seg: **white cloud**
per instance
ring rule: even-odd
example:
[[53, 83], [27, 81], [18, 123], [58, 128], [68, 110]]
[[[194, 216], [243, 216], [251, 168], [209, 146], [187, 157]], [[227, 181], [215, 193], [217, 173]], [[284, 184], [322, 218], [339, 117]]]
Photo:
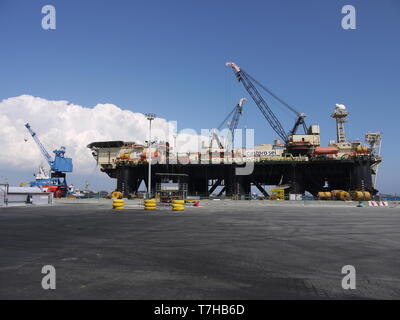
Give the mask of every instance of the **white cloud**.
[[[92, 171], [95, 162], [87, 145], [92, 142], [99, 141], [120, 140], [142, 142], [146, 140], [146, 136], [148, 129], [148, 121], [143, 114], [122, 109], [112, 104], [99, 104], [92, 108], [71, 104], [67, 101], [52, 101], [28, 95], [22, 95], [17, 97], [8, 98], [0, 102], [0, 166], [2, 170], [6, 168], [23, 170], [36, 168], [43, 161], [43, 157], [35, 143], [24, 126], [26, 122], [30, 123], [32, 128], [37, 134], [49, 153], [63, 145], [67, 150], [66, 156], [73, 158], [75, 173]], [[153, 123], [153, 127], [158, 137], [164, 132], [168, 137], [168, 130], [171, 125], [164, 119], [157, 118]], [[196, 139], [194, 135], [181, 135], [178, 140], [189, 137]]]

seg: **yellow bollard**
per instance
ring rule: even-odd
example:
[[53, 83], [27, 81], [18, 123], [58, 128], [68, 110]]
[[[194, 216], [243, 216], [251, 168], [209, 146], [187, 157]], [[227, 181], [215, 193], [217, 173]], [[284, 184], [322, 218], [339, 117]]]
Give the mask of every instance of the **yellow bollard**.
[[341, 191], [339, 195], [339, 199], [343, 201], [350, 201], [351, 199], [351, 197], [349, 193], [345, 191]]
[[113, 209], [116, 210], [120, 210], [124, 209], [124, 200], [122, 199], [114, 199], [113, 202]]
[[364, 196], [364, 200], [366, 201], [370, 201], [372, 198], [371, 193], [367, 191], [363, 191]]
[[118, 191], [113, 191], [111, 197], [114, 199], [122, 199], [122, 193]]
[[144, 209], [147, 210], [156, 210], [156, 199], [148, 199], [144, 201]]
[[183, 200], [173, 200], [172, 209], [174, 211], [184, 211], [185, 207], [184, 205], [185, 201]]

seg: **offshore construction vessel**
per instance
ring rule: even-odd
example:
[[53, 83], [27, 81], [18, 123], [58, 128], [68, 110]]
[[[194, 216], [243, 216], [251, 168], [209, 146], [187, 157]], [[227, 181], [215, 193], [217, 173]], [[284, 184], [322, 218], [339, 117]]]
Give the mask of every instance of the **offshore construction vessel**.
[[[264, 196], [269, 197], [265, 185], [272, 185], [281, 187], [286, 194], [302, 195], [307, 191], [317, 198], [323, 199], [360, 200], [369, 200], [376, 192], [373, 178], [381, 161], [380, 154], [381, 133], [377, 132], [364, 135], [369, 146], [362, 145], [361, 141], [347, 141], [344, 126], [348, 113], [344, 105], [338, 104], [331, 116], [336, 120], [336, 140], [330, 142], [328, 147], [320, 147], [320, 125], [307, 126], [305, 122], [305, 114], [297, 111], [248, 74], [234, 63], [230, 62], [225, 65], [232, 68], [238, 81], [241, 82], [265, 118], [281, 140], [275, 140], [273, 144], [265, 144], [256, 146], [250, 150], [232, 147], [229, 153], [216, 134], [212, 134], [210, 146], [202, 148], [199, 152], [179, 153], [176, 147], [172, 148], [168, 142], [151, 145], [145, 145], [133, 142], [116, 141], [94, 142], [88, 145], [101, 170], [113, 178], [117, 179], [117, 190], [129, 197], [136, 194], [142, 181], [148, 186], [148, 160], [150, 155], [152, 162], [151, 192], [155, 190], [157, 174], [164, 173], [186, 174], [187, 178], [188, 194], [207, 197], [219, 187], [219, 195], [224, 194], [228, 197], [245, 196], [251, 194], [251, 186], [255, 186]], [[288, 134], [257, 88], [256, 85], [264, 90], [274, 99], [296, 114], [296, 122]], [[231, 113], [233, 119], [228, 123], [232, 142], [245, 99], [241, 100]], [[238, 175], [236, 169], [250, 163], [255, 166], [250, 174]], [[213, 147], [212, 140], [217, 140], [217, 148]], [[297, 132], [300, 127], [305, 131], [301, 134]]]

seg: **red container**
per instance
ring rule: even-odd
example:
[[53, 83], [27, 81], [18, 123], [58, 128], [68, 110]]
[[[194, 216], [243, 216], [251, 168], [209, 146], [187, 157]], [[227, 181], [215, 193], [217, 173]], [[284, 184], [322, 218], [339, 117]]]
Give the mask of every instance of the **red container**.
[[321, 154], [337, 154], [338, 152], [338, 148], [334, 147], [316, 147], [314, 151], [314, 154], [320, 155]]

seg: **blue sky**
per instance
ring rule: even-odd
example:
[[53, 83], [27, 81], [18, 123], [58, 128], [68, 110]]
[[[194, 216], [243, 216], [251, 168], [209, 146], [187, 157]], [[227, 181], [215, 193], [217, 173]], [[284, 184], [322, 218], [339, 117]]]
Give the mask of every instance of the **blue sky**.
[[[234, 61], [297, 109], [306, 113], [308, 122], [321, 124], [323, 144], [335, 138], [334, 121], [329, 116], [336, 102], [346, 104], [351, 114], [347, 130], [350, 139], [362, 138], [366, 131], [384, 131], [383, 151], [384, 163], [381, 168], [380, 189], [385, 192], [400, 192], [398, 166], [398, 133], [400, 110], [400, 2], [395, 0], [335, 0], [331, 1], [311, 0], [265, 0], [231, 1], [188, 0], [152, 1], [0, 0], [0, 99], [26, 94], [52, 99], [65, 100], [88, 107], [101, 103], [110, 103], [138, 112], [152, 112], [169, 120], [177, 120], [179, 127], [199, 129], [217, 126], [242, 96], [246, 96], [244, 88], [236, 82], [232, 71], [224, 66], [225, 61]], [[241, 124], [256, 129], [256, 143], [270, 143], [275, 136], [253, 103], [248, 102]], [[57, 30], [45, 31], [41, 28], [41, 7], [46, 4], [55, 5], [57, 12]], [[357, 11], [357, 30], [343, 30], [341, 26], [341, 8], [347, 4], [354, 5]], [[292, 116], [277, 111], [287, 131], [293, 124]]]

